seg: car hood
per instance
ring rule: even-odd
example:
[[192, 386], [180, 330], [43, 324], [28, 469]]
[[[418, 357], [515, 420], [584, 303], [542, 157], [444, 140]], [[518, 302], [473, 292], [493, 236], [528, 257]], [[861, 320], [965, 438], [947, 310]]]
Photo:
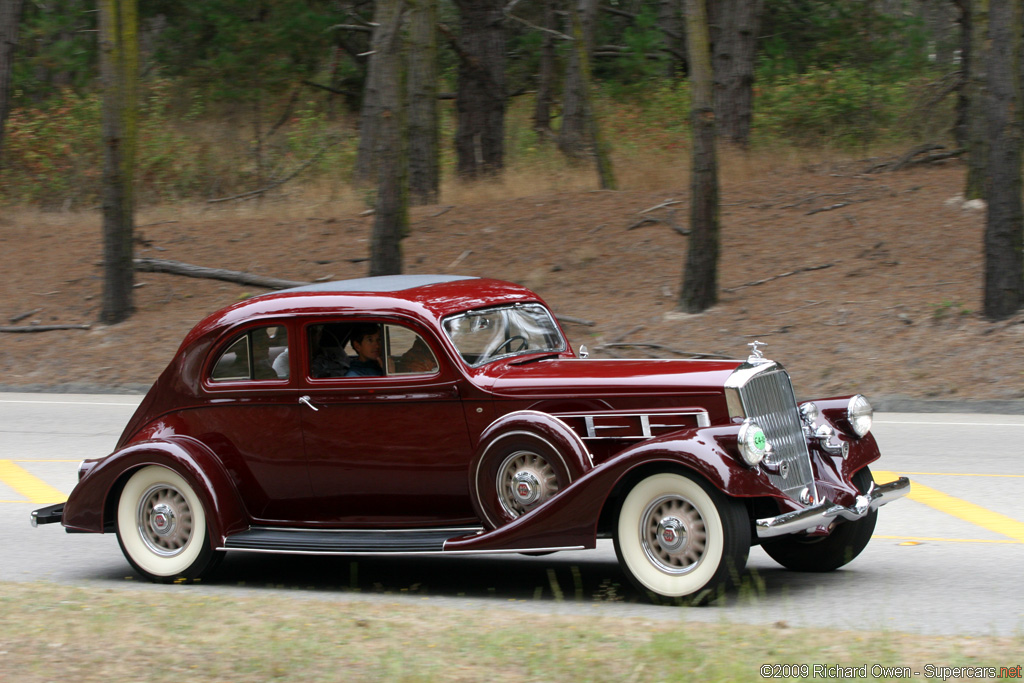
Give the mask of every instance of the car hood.
[[510, 363], [494, 369], [489, 374], [489, 390], [495, 394], [517, 398], [562, 396], [641, 395], [670, 394], [674, 396], [722, 395], [727, 378], [744, 362], [739, 360], [619, 360], [593, 359], [551, 359], [518, 364]]

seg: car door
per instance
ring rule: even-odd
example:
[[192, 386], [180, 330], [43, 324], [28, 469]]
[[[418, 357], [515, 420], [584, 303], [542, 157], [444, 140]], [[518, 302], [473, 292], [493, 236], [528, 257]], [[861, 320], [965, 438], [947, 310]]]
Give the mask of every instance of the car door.
[[213, 349], [203, 380], [207, 401], [203, 409], [182, 411], [179, 418], [188, 423], [187, 433], [194, 435], [217, 454], [234, 480], [247, 509], [258, 522], [290, 522], [306, 518], [314, 501], [303, 447], [297, 384], [289, 341], [294, 335], [286, 322], [262, 322], [233, 330]]
[[[467, 470], [471, 455], [469, 435], [460, 399], [460, 378], [440, 350], [444, 348], [425, 331], [408, 324], [363, 319], [312, 323], [304, 326], [303, 407], [301, 421], [310, 476], [316, 503], [316, 521], [357, 526], [431, 526], [476, 520], [469, 498]], [[378, 375], [355, 375], [359, 366], [364, 373], [367, 364], [359, 361], [350, 338], [365, 324], [378, 325], [381, 353]], [[346, 363], [351, 367], [344, 374], [340, 366]], [[341, 358], [337, 346], [342, 345], [345, 358]], [[334, 347], [325, 352], [317, 344]], [[317, 361], [330, 356], [331, 362]]]

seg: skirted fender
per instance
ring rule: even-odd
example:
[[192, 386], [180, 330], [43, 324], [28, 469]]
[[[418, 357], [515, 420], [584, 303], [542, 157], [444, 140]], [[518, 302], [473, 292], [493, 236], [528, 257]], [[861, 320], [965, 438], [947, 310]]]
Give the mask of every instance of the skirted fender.
[[102, 533], [113, 524], [114, 517], [107, 518], [108, 512], [114, 508], [107, 505], [111, 495], [117, 495], [115, 488], [124, 475], [143, 466], [152, 465], [164, 466], [186, 478], [203, 502], [212, 542], [217, 546], [223, 545], [225, 536], [248, 528], [249, 522], [230, 477], [214, 454], [197, 440], [183, 436], [172, 436], [165, 439], [137, 442], [97, 462], [85, 475], [72, 492], [65, 506], [62, 523], [66, 528], [78, 531]]
[[516, 448], [523, 448], [540, 453], [550, 461], [563, 484], [568, 485], [593, 468], [591, 456], [580, 436], [563, 421], [547, 413], [531, 410], [521, 410], [504, 415], [489, 425], [481, 435], [468, 472], [471, 501], [479, 517], [493, 528], [505, 523], [498, 501], [494, 477], [501, 459]]
[[597, 525], [602, 511], [619, 486], [642, 468], [653, 470], [687, 469], [700, 475], [717, 488], [733, 497], [778, 497], [782, 495], [762, 471], [745, 467], [734, 454], [738, 426], [683, 430], [638, 444], [626, 449], [608, 461], [588, 471], [546, 502], [522, 516], [492, 531], [450, 540], [445, 544], [445, 551], [474, 552], [596, 547]]

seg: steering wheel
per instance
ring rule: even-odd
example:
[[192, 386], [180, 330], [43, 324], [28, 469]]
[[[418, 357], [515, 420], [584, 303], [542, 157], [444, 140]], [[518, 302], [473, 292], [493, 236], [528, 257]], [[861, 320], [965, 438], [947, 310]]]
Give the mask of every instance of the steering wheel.
[[[509, 347], [509, 352], [513, 353], [524, 350], [528, 345], [527, 339], [521, 335], [515, 335], [502, 342], [492, 350], [489, 355], [494, 356], [499, 355], [499, 351], [505, 347]], [[521, 342], [519, 347], [515, 349], [511, 349], [511, 344], [516, 341]]]

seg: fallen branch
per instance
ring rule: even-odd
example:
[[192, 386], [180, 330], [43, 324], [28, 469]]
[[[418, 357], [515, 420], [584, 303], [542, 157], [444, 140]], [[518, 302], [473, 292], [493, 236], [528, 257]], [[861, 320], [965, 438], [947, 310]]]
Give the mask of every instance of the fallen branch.
[[805, 215], [815, 215], [815, 214], [834, 210], [845, 207], [850, 205], [850, 202], [841, 202], [825, 207], [818, 208], [807, 212]]
[[[864, 173], [876, 173], [884, 171], [893, 172], [898, 171], [910, 165], [935, 162], [963, 154], [966, 150], [962, 149], [932, 154], [928, 153], [940, 150], [946, 150], [945, 146], [933, 143], [927, 143], [913, 148], [896, 160], [877, 163], [865, 169]], [[914, 158], [923, 154], [927, 156], [916, 159]]]
[[9, 322], [13, 324], [18, 322], [33, 315], [42, 311], [42, 308], [37, 308], [30, 311], [20, 314], [9, 317]]
[[0, 326], [0, 333], [29, 333], [44, 332], [62, 330], [87, 330], [91, 329], [91, 325], [87, 324], [47, 325], [25, 326]]
[[639, 342], [635, 343], [621, 342], [614, 342], [595, 347], [598, 349], [603, 350], [615, 348], [639, 348], [666, 351], [677, 355], [698, 358], [708, 358], [729, 359], [731, 356], [709, 353], [690, 352], [669, 347], [660, 344], [648, 342]]
[[325, 144], [309, 159], [298, 167], [290, 174], [269, 184], [266, 187], [232, 196], [207, 200], [207, 203], [217, 203], [247, 198], [259, 195], [281, 186], [297, 176], [304, 170], [321, 158], [330, 145]]
[[215, 268], [211, 268], [175, 261], [145, 258], [138, 258], [134, 260], [135, 271], [164, 273], [196, 278], [214, 279], [246, 285], [256, 286], [271, 289], [283, 289], [311, 284], [305, 281], [295, 281], [257, 275], [250, 273]]
[[467, 249], [462, 252], [454, 261], [447, 266], [446, 270], [450, 271], [455, 268], [465, 260], [468, 256], [472, 254], [472, 249]]
[[737, 291], [744, 288], [756, 286], [782, 278], [801, 273], [825, 269], [832, 267], [834, 263], [830, 263], [821, 265], [802, 268], [766, 278], [761, 280], [745, 283], [736, 287], [730, 288], [723, 288], [722, 291], [729, 293]]
[[596, 325], [595, 322], [567, 315], [555, 314], [556, 319], [560, 322], [568, 323], [591, 327]]
[[682, 200], [674, 200], [670, 199], [661, 203], [643, 210], [637, 213], [642, 215], [658, 209], [682, 203]]
[[669, 227], [678, 234], [685, 236], [689, 235], [690, 231], [675, 224], [673, 221], [649, 216], [645, 216], [633, 224], [627, 227], [627, 230], [632, 230], [643, 226], [647, 224], [663, 223]]
[[612, 344], [621, 342], [627, 337], [645, 328], [645, 325], [637, 325], [611, 340], [608, 344]]

